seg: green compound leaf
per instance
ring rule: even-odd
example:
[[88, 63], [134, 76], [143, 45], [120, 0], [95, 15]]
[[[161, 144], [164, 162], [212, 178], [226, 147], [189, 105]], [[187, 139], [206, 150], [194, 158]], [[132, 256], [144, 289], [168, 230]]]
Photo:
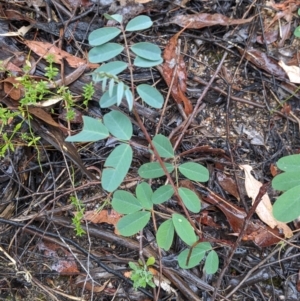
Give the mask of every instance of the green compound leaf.
[[283, 157], [282, 158], [278, 160], [277, 165], [278, 168], [283, 171], [294, 172], [300, 172], [300, 154], [294, 154], [296, 155], [291, 155]]
[[200, 211], [201, 207], [201, 202], [198, 197], [196, 193], [191, 190], [187, 188], [180, 187], [178, 190], [179, 194], [183, 201], [187, 209], [194, 213], [198, 213]]
[[153, 206], [151, 199], [153, 194], [153, 192], [150, 185], [148, 183], [144, 182], [137, 185], [136, 190], [136, 195], [138, 199], [144, 208], [148, 210], [152, 210]]
[[105, 162], [104, 167], [107, 167], [103, 170], [102, 177], [102, 187], [109, 192], [113, 192], [120, 185], [127, 174], [131, 164], [132, 160], [133, 153], [131, 147], [125, 144], [121, 144], [114, 149]]
[[155, 136], [152, 141], [160, 157], [165, 158], [173, 158], [174, 156], [174, 151], [171, 143], [169, 139], [163, 135], [161, 134], [159, 134]]
[[207, 169], [203, 166], [197, 163], [192, 162], [188, 162], [188, 163], [181, 164], [179, 167], [179, 171], [187, 178], [194, 181], [205, 182], [209, 180], [209, 173]]
[[98, 141], [107, 138], [109, 135], [108, 129], [103, 125], [101, 121], [87, 116], [83, 116], [83, 128], [81, 132], [73, 136], [71, 136], [67, 137], [65, 141], [70, 142], [87, 142]]
[[108, 20], [113, 20], [119, 23], [122, 23], [122, 19], [123, 19], [122, 15], [117, 14], [111, 15], [110, 15], [106, 13], [104, 13], [104, 17]]
[[299, 172], [284, 172], [284, 173], [277, 175], [272, 181], [272, 187], [277, 190], [285, 191], [297, 186], [300, 185]]
[[140, 56], [136, 56], [136, 57], [133, 64], [137, 67], [148, 68], [153, 67], [159, 65], [163, 63], [163, 59], [161, 58], [158, 60], [153, 61], [142, 58]]
[[300, 185], [290, 189], [282, 194], [276, 201], [273, 206], [273, 214], [275, 218], [279, 221], [287, 223], [292, 221], [297, 218], [300, 214]]
[[193, 248], [190, 256], [188, 261], [188, 256], [190, 251], [187, 249], [180, 253], [178, 257], [178, 263], [181, 268], [185, 269], [189, 269], [194, 267], [197, 266], [204, 257], [207, 251], [211, 250], [211, 244], [207, 242], [202, 242], [204, 243], [200, 243]]
[[88, 39], [91, 46], [99, 46], [111, 40], [117, 36], [121, 33], [121, 30], [115, 27], [105, 27], [95, 30], [90, 34]]
[[139, 212], [132, 213], [125, 216], [120, 219], [116, 226], [120, 234], [124, 236], [131, 236], [137, 233], [141, 230], [146, 226], [150, 219], [151, 213], [146, 211], [137, 211]]
[[89, 61], [92, 63], [98, 63], [103, 62], [109, 60], [114, 57], [121, 53], [123, 51], [124, 47], [116, 43], [107, 43], [100, 46], [97, 46], [91, 49], [88, 54]]
[[210, 251], [207, 257], [205, 262], [204, 269], [205, 270], [207, 274], [212, 274], [216, 273], [219, 267], [219, 258], [217, 253], [213, 250], [211, 251]]
[[104, 73], [112, 75], [117, 75], [123, 71], [127, 68], [127, 64], [123, 62], [119, 61], [113, 61], [115, 62], [111, 62], [104, 64], [101, 65], [101, 66], [94, 70], [93, 75], [93, 81], [97, 82], [102, 80], [101, 73], [103, 74]]
[[138, 86], [137, 87], [137, 92], [142, 99], [144, 101], [149, 105], [153, 107], [154, 108], [162, 108], [163, 103], [164, 101], [163, 97], [159, 91], [151, 86], [146, 84], [142, 84]]
[[128, 140], [132, 137], [133, 131], [132, 123], [128, 117], [122, 113], [114, 110], [104, 116], [103, 119], [105, 125], [111, 134], [117, 138], [123, 140]]
[[151, 27], [153, 23], [149, 17], [147, 16], [142, 15], [137, 17], [136, 17], [130, 21], [128, 23], [125, 29], [125, 31], [134, 31], [143, 30]]
[[159, 226], [156, 236], [157, 243], [160, 248], [162, 248], [167, 251], [169, 250], [172, 244], [174, 236], [174, 227], [173, 222], [171, 219], [164, 222]]
[[111, 97], [109, 94], [109, 91], [106, 91], [101, 97], [99, 103], [101, 108], [107, 108], [111, 106], [116, 104], [117, 102], [117, 86], [116, 84], [113, 88]]
[[[152, 162], [144, 164], [139, 168], [138, 172], [139, 176], [146, 179], [157, 178], [158, 178], [165, 175], [163, 170], [159, 163], [157, 162]], [[170, 174], [174, 169], [174, 167], [172, 164], [168, 163], [164, 163], [167, 170]]]
[[143, 207], [137, 198], [136, 198], [130, 193], [126, 191], [120, 190], [118, 190], [114, 192], [112, 201], [112, 205], [113, 209], [119, 213], [124, 214], [128, 214], [136, 212], [142, 209], [143, 209]]
[[196, 236], [193, 228], [187, 219], [183, 216], [179, 214], [173, 214], [172, 217], [173, 224], [175, 228], [176, 232], [183, 242], [184, 241], [187, 245], [191, 246], [197, 241], [197, 237]]
[[172, 186], [168, 184], [160, 187], [154, 192], [152, 196], [152, 200], [153, 204], [160, 204], [170, 199], [174, 193]]
[[152, 43], [146, 42], [141, 42], [135, 44], [130, 47], [131, 51], [135, 53], [138, 56], [147, 60], [154, 61], [159, 61], [161, 58], [161, 49], [156, 45]]
[[300, 38], [300, 26], [296, 27], [296, 29], [294, 31], [294, 36], [298, 38]]
[[124, 93], [126, 100], [128, 104], [129, 111], [132, 111], [133, 105], [133, 96], [131, 90], [127, 87], [126, 89], [125, 87], [125, 91]]

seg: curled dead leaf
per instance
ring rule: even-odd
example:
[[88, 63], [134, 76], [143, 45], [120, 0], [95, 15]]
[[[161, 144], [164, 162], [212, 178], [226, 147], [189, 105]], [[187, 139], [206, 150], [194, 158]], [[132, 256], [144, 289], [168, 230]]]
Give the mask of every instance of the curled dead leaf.
[[300, 83], [300, 68], [297, 66], [290, 66], [286, 65], [283, 61], [279, 61], [279, 66], [285, 71], [289, 78], [290, 82], [295, 83]]
[[[268, 225], [273, 229], [276, 227], [283, 230], [285, 237], [289, 238], [293, 236], [292, 230], [284, 223], [277, 221], [274, 217], [272, 211], [272, 205], [269, 197], [266, 193], [262, 198], [259, 204], [256, 209], [256, 213], [262, 221]], [[252, 176], [251, 172], [252, 168], [250, 165], [240, 165], [240, 168], [244, 170], [245, 174], [245, 187], [248, 195], [252, 200], [252, 204], [253, 204], [259, 192], [260, 188], [262, 184]]]
[[159, 67], [158, 69], [161, 73], [164, 79], [167, 84], [171, 89], [171, 94], [174, 99], [178, 104], [183, 103], [185, 112], [188, 116], [192, 113], [193, 109], [191, 102], [185, 95], [186, 89], [187, 72], [185, 63], [182, 55], [178, 54], [177, 48], [177, 44], [178, 38], [181, 32], [179, 32], [170, 39], [165, 49], [163, 54], [164, 62], [161, 68]]

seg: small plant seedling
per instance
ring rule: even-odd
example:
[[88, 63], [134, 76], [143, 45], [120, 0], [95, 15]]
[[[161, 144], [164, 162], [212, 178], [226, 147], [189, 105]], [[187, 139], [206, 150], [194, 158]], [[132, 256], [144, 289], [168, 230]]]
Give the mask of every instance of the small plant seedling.
[[85, 234], [86, 233], [82, 227], [81, 228], [81, 224], [84, 214], [84, 206], [81, 201], [74, 196], [72, 196], [71, 199], [71, 203], [74, 205], [76, 212], [73, 218], [72, 219], [72, 224], [74, 225], [76, 234], [77, 236], [81, 236]]
[[[179, 164], [170, 140], [162, 134], [158, 134], [152, 138], [147, 138], [150, 145], [148, 152], [154, 154], [157, 161], [144, 163], [138, 170], [139, 177], [146, 180], [159, 178], [174, 172], [175, 185], [168, 184], [159, 186], [154, 192], [146, 181], [140, 183], [136, 186], [135, 195], [127, 191], [118, 189], [126, 176], [132, 163], [133, 155], [131, 140], [133, 133], [132, 121], [122, 112], [116, 110], [112, 110], [103, 116], [102, 120], [84, 116], [82, 131], [73, 136], [69, 136], [65, 141], [74, 142], [90, 142], [102, 140], [112, 136], [120, 143], [110, 154], [104, 163], [101, 180], [102, 188], [112, 194], [112, 208], [123, 215], [116, 226], [120, 234], [124, 236], [132, 236], [143, 230], [155, 213], [155, 206], [169, 200], [174, 194], [181, 199], [186, 212], [198, 213], [201, 209], [201, 201], [196, 193], [187, 188], [181, 187], [177, 188], [179, 175], [193, 181], [206, 182], [209, 178], [209, 171], [199, 163], [189, 162]], [[123, 101], [138, 120], [139, 116], [135, 110], [136, 93], [147, 105], [156, 108], [161, 108], [165, 99], [157, 89], [147, 84], [134, 85], [133, 72], [135, 67], [149, 68], [162, 63], [161, 50], [157, 45], [148, 42], [144, 42], [128, 45], [126, 37], [127, 33], [145, 29], [153, 26], [150, 18], [146, 16], [139, 16], [131, 20], [125, 27], [122, 23], [122, 15], [106, 15], [104, 16], [119, 23], [119, 27], [106, 27], [95, 30], [89, 36], [89, 43], [93, 46], [88, 56], [91, 63], [104, 63], [92, 73], [93, 82], [102, 82], [102, 88], [104, 92], [99, 101], [100, 107], [108, 108], [114, 105], [120, 106]], [[199, 243], [191, 220], [181, 214], [175, 213], [161, 223], [156, 234], [156, 239], [159, 247], [169, 251], [173, 242], [175, 231], [188, 248], [179, 254], [178, 259], [181, 268], [190, 268], [198, 265], [200, 261], [206, 258], [204, 267], [207, 273], [213, 274], [217, 271], [219, 262], [217, 254], [209, 242]], [[133, 271], [132, 278], [135, 287], [153, 286], [152, 275], [147, 269], [148, 265], [129, 263]], [[127, 85], [117, 76], [122, 72], [128, 68], [131, 78], [131, 84]], [[110, 42], [122, 33], [125, 46]], [[115, 60], [109, 61], [117, 56], [124, 51], [128, 62]], [[132, 55], [136, 58], [131, 61]]]
[[155, 258], [150, 256], [145, 264], [140, 260], [138, 261], [138, 265], [132, 262], [129, 262], [129, 267], [132, 269], [131, 274], [131, 279], [133, 282], [133, 286], [136, 290], [140, 287], [144, 288], [148, 285], [154, 289], [155, 285], [153, 281], [153, 274], [149, 271], [149, 267], [155, 263]]
[[[24, 95], [20, 100], [18, 109], [12, 111], [6, 108], [0, 107], [0, 118], [1, 122], [0, 127], [0, 133], [2, 137], [2, 143], [0, 146], [0, 157], [4, 157], [8, 150], [14, 151], [13, 139], [20, 130], [22, 126], [23, 122], [27, 122], [29, 129], [29, 133], [20, 133], [21, 139], [29, 146], [34, 146], [38, 154], [38, 161], [39, 159], [39, 149], [37, 145], [40, 138], [35, 136], [30, 125], [31, 117], [28, 107], [38, 105], [48, 97], [54, 94], [54, 98], [57, 97], [65, 101], [65, 107], [67, 112], [66, 116], [67, 120], [72, 120], [75, 114], [72, 108], [74, 107], [75, 103], [71, 94], [68, 88], [64, 86], [59, 87], [56, 91], [51, 91], [48, 84], [52, 82], [53, 78], [58, 74], [59, 70], [54, 65], [54, 55], [49, 55], [45, 58], [48, 64], [45, 68], [45, 75], [47, 77], [43, 80], [36, 80], [29, 75], [30, 67], [30, 63], [27, 61], [23, 69], [24, 73], [21, 77], [15, 78], [16, 83], [14, 84], [16, 88], [20, 88], [24, 91]], [[88, 102], [92, 97], [94, 93], [94, 88], [92, 83], [84, 85], [83, 89], [84, 105], [86, 106]], [[22, 116], [23, 120], [15, 125], [10, 136], [8, 133], [4, 133], [4, 126], [12, 123], [12, 120], [18, 116]], [[0, 63], [0, 71], [6, 71], [5, 69]]]

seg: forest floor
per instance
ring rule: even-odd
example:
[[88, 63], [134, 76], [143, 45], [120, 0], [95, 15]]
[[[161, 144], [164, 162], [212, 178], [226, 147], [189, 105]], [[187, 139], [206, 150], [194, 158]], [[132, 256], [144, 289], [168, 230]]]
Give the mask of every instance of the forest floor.
[[[44, 0], [16, 1], [0, 0], [0, 60], [1, 64], [0, 115], [0, 300], [191, 300], [216, 301], [227, 300], [300, 301], [299, 222], [295, 220], [282, 227], [270, 223], [265, 217], [273, 212], [260, 212], [257, 206], [265, 192], [272, 204], [281, 193], [272, 188], [271, 182], [278, 172], [276, 162], [284, 156], [300, 153], [300, 109], [299, 74], [295, 73], [293, 78], [279, 65], [279, 61], [296, 68], [300, 65], [299, 39], [293, 33], [299, 22], [299, 0], [271, 1], [248, 1], [188, 0], [176, 1]], [[126, 35], [129, 43], [152, 42], [161, 48], [165, 63], [153, 68], [133, 68], [133, 84], [151, 84], [164, 96], [164, 108], [152, 108], [136, 97], [134, 106], [150, 138], [160, 133], [168, 138], [174, 148], [177, 164], [188, 162], [199, 163], [209, 171], [209, 180], [204, 183], [185, 179], [180, 175], [171, 174], [177, 186], [192, 189], [201, 201], [201, 212], [186, 210], [175, 194], [162, 204], [155, 204], [151, 212], [151, 219], [139, 234], [125, 237], [118, 233], [116, 226], [122, 216], [111, 207], [113, 195], [102, 188], [101, 177], [106, 159], [119, 143], [112, 136], [96, 142], [72, 143], [64, 141], [69, 136], [80, 132], [84, 115], [101, 119], [112, 109], [99, 107], [99, 99], [103, 96], [101, 83], [94, 83], [95, 92], [88, 102], [84, 102], [84, 90], [92, 80], [91, 73], [98, 65], [88, 63], [89, 42], [88, 37], [93, 30], [109, 25], [104, 13], [122, 15], [124, 24], [140, 15], [149, 16], [153, 22], [153, 27]], [[180, 214], [190, 221], [197, 234], [198, 242], [208, 242], [217, 255], [212, 261], [215, 273], [207, 273], [209, 254], [204, 252], [205, 258], [190, 269], [181, 269], [177, 260], [182, 251], [188, 250], [185, 234], [175, 235], [170, 248], [160, 249], [155, 241], [157, 226], [175, 214]], [[130, 140], [133, 151], [132, 164], [120, 188], [132, 193], [143, 180], [138, 172], [141, 165], [156, 158], [148, 150], [149, 142], [132, 112], [124, 102], [112, 108], [125, 114], [133, 124], [133, 135]], [[54, 96], [62, 86], [72, 100], [60, 99], [48, 105], [32, 104], [19, 108], [32, 87], [43, 80], [47, 81]], [[131, 279], [133, 272], [128, 262], [138, 264], [152, 257], [156, 262], [144, 270], [152, 275], [156, 286], [134, 289]], [[50, 64], [44, 57], [55, 48], [54, 57], [58, 74], [51, 82], [45, 74]], [[148, 182], [153, 190], [166, 183], [167, 178], [163, 176]], [[132, 85], [129, 71], [118, 75], [126, 84]], [[164, 68], [169, 54], [174, 64], [167, 75]], [[125, 40], [117, 37], [115, 41], [123, 46]], [[80, 211], [83, 218], [73, 221]], [[125, 54], [117, 57], [127, 63]], [[27, 85], [19, 83], [25, 76]], [[172, 41], [177, 45], [170, 49]]]

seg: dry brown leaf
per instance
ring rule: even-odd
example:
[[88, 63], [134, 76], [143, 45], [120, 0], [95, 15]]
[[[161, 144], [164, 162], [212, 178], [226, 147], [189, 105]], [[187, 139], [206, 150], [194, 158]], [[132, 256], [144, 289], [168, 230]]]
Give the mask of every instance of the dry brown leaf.
[[17, 79], [16, 77], [7, 77], [7, 78], [3, 80], [4, 84], [3, 89], [4, 87], [4, 92], [11, 98], [16, 101], [20, 100], [24, 95], [24, 88]]
[[[278, 228], [273, 229], [269, 226], [265, 225], [259, 220], [252, 220], [248, 225], [243, 236], [243, 240], [252, 240], [257, 246], [262, 247], [267, 247], [280, 242], [282, 236]], [[240, 233], [244, 226], [246, 216], [247, 216], [246, 212], [242, 209], [224, 199], [220, 196], [213, 193], [211, 193], [206, 196], [207, 197], [203, 196], [204, 201], [216, 206], [224, 213], [232, 229], [236, 234]]]
[[112, 225], [116, 225], [116, 224], [122, 216], [122, 215], [113, 210], [102, 210], [98, 212], [96, 211], [86, 211], [84, 215], [84, 219], [93, 223], [107, 223]]
[[227, 176], [226, 174], [221, 172], [217, 172], [216, 175], [216, 176], [221, 187], [227, 192], [232, 195], [238, 200], [240, 200], [240, 199], [237, 187], [235, 180], [231, 177]]
[[51, 269], [58, 272], [61, 275], [71, 275], [78, 274], [80, 273], [77, 266], [76, 262], [72, 254], [64, 248], [54, 243], [46, 241], [40, 241], [37, 246], [38, 246], [39, 251], [43, 252], [43, 254], [45, 258], [49, 258], [49, 261], [52, 261]]
[[174, 99], [178, 104], [183, 103], [185, 112], [188, 116], [192, 113], [193, 109], [192, 105], [189, 99], [185, 96], [187, 75], [186, 66], [182, 55], [177, 55], [178, 51], [176, 51], [178, 38], [181, 33], [181, 31], [172, 37], [165, 48], [163, 56], [165, 62], [162, 64], [162, 68], [159, 68], [160, 72], [161, 72], [164, 79], [169, 87], [171, 86], [171, 94]]
[[182, 27], [198, 29], [215, 25], [220, 25], [224, 26], [235, 25], [244, 24], [249, 22], [253, 20], [254, 17], [253, 17], [246, 19], [232, 19], [225, 16], [221, 14], [216, 14], [198, 13], [200, 14], [184, 15], [178, 15], [172, 18], [171, 17], [170, 23], [174, 23]]
[[35, 116], [44, 122], [55, 127], [60, 129], [64, 132], [68, 132], [68, 129], [64, 128], [63, 126], [58, 124], [52, 117], [49, 113], [43, 110], [42, 108], [38, 107], [34, 107], [30, 106], [29, 108], [28, 106], [28, 112], [33, 115]]
[[300, 82], [300, 68], [297, 66], [290, 66], [286, 65], [283, 61], [279, 61], [279, 65], [287, 74], [289, 78], [290, 82], [299, 84]]
[[[292, 230], [284, 223], [277, 221], [274, 217], [272, 211], [272, 205], [269, 197], [266, 193], [262, 198], [259, 204], [256, 209], [256, 213], [262, 221], [268, 225], [273, 229], [277, 227], [283, 230], [285, 237], [288, 238], [293, 236]], [[245, 174], [245, 187], [248, 195], [252, 200], [252, 204], [253, 204], [257, 196], [262, 185], [259, 181], [254, 178], [251, 174], [252, 167], [249, 165], [240, 165], [240, 168], [244, 170]]]
[[92, 64], [87, 62], [86, 60], [72, 55], [67, 52], [60, 49], [54, 45], [50, 43], [46, 42], [35, 41], [25, 40], [24, 42], [31, 50], [37, 54], [42, 57], [44, 57], [50, 54], [54, 55], [54, 62], [60, 64], [62, 64], [64, 58], [67, 61], [70, 66], [70, 67], [77, 68], [83, 65], [87, 65], [91, 68], [95, 68], [99, 67], [99, 64]]
[[264, 70], [269, 73], [280, 78], [284, 79], [286, 78], [286, 74], [282, 68], [281, 68], [276, 60], [270, 57], [265, 53], [259, 50], [255, 49], [249, 49], [245, 50], [241, 48], [238, 48], [238, 51], [248, 60], [257, 67]]

